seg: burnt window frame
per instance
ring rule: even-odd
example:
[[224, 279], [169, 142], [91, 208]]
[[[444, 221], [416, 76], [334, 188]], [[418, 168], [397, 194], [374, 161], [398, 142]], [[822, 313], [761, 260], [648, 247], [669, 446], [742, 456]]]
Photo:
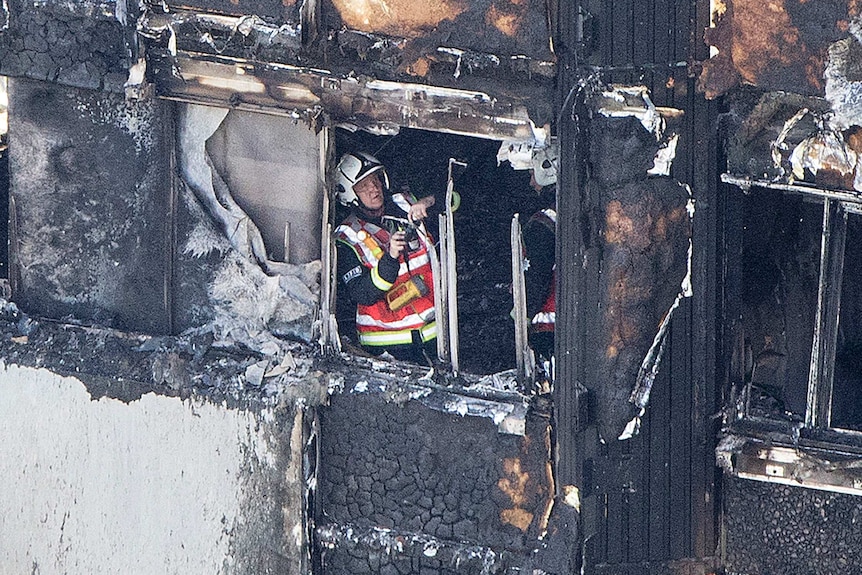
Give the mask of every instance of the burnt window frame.
[[[512, 332], [515, 345], [512, 368], [490, 373], [475, 372], [461, 364], [462, 351], [459, 341], [461, 337], [457, 269], [459, 248], [453, 237], [453, 244], [447, 243], [443, 230], [454, 227], [453, 210], [446, 209], [436, 216], [438, 233], [435, 244], [438, 250], [437, 256], [445, 272], [441, 282], [448, 294], [443, 314], [437, 318], [440, 335], [445, 341], [442, 345], [438, 344], [438, 359], [441, 366], [446, 365], [452, 377], [463, 376], [485, 378], [512, 371], [520, 389], [532, 390], [537, 369], [530, 349], [528, 356], [518, 352], [518, 326], [513, 321]], [[321, 145], [321, 173], [325, 178], [326, 192], [322, 209], [321, 270], [321, 290], [317, 338], [322, 351], [327, 354], [342, 353], [341, 329], [337, 317], [337, 299], [342, 289], [337, 274], [337, 255], [332, 233], [339, 225], [334, 173], [339, 158], [336, 153], [337, 128], [347, 125], [379, 136], [374, 132], [350, 123], [329, 122], [324, 129], [327, 133], [325, 143]], [[447, 206], [453, 206], [452, 195], [461, 193], [456, 183], [458, 171], [466, 169], [468, 164], [461, 159], [449, 157], [447, 165], [447, 185], [444, 195]], [[496, 147], [511, 140], [499, 137], [440, 129], [420, 128], [399, 124], [399, 130], [412, 129], [494, 142]], [[549, 141], [558, 137], [547, 125], [545, 138]], [[514, 284], [515, 261], [511, 261], [510, 280]], [[506, 253], [506, 262], [515, 259], [513, 254]], [[511, 306], [518, 308], [513, 292]], [[513, 220], [517, 221], [521, 212], [514, 212]], [[507, 235], [511, 239], [514, 232], [511, 226]], [[533, 146], [539, 140], [523, 141]], [[526, 169], [511, 167], [514, 172]], [[526, 346], [526, 330], [523, 341]], [[518, 269], [523, 265], [519, 260]]]
[[[822, 210], [817, 297], [807, 383], [805, 411], [800, 432], [828, 443], [850, 443], [862, 447], [862, 431], [833, 426], [831, 421], [834, 390], [834, 372], [843, 286], [845, 249], [847, 238], [848, 219], [850, 215], [862, 216], [862, 193], [845, 190], [838, 190], [802, 184], [785, 184], [739, 177], [726, 173], [721, 176], [722, 182], [736, 186], [746, 194], [758, 193], [758, 189], [776, 190], [783, 195], [797, 195], [822, 203]], [[764, 416], [753, 416], [749, 409], [752, 383], [750, 379], [745, 382], [741, 405], [737, 404], [736, 419], [746, 423], [772, 419]]]

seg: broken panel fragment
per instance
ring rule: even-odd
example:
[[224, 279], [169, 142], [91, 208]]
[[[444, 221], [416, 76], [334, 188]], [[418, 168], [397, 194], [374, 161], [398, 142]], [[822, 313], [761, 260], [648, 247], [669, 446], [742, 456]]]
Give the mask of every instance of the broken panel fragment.
[[[193, 327], [197, 316], [190, 311], [201, 306], [194, 295], [206, 286], [206, 299], [212, 307], [210, 316], [222, 334], [256, 333], [268, 329], [277, 334], [309, 340], [319, 290], [320, 208], [323, 192], [318, 159], [317, 137], [304, 126], [287, 120], [244, 115], [217, 108], [189, 105], [180, 107], [178, 153], [181, 176], [182, 201], [189, 207], [188, 216], [203, 215], [203, 219], [182, 228], [186, 235], [177, 239], [181, 243], [178, 298], [189, 303], [189, 307], [179, 307], [178, 320], [184, 327]], [[212, 258], [216, 266], [202, 264]], [[213, 226], [220, 232], [213, 235]]]

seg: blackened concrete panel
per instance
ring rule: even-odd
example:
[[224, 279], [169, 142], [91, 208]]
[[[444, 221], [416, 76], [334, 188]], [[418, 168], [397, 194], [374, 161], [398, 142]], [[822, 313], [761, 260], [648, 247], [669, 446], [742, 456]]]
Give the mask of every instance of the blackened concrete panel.
[[[359, 382], [351, 393], [332, 395], [329, 406], [321, 409], [321, 450], [317, 525], [353, 526], [360, 531], [382, 529], [442, 542], [442, 546], [473, 546], [501, 553], [528, 555], [545, 525], [553, 488], [550, 477], [548, 420], [529, 412], [525, 436], [502, 434], [492, 418], [459, 415], [457, 395], [450, 394], [449, 409], [433, 409], [423, 404], [423, 397], [431, 397], [429, 390], [388, 388], [373, 382]], [[355, 392], [365, 388], [375, 391]]]
[[724, 484], [724, 521], [726, 533], [726, 556], [724, 564], [729, 572], [751, 575], [810, 575], [832, 573], [855, 573], [862, 564], [862, 497], [726, 477]]
[[126, 102], [121, 95], [70, 88], [21, 79], [10, 80], [10, 155], [11, 191], [15, 235], [11, 242], [14, 298], [27, 313], [57, 319], [68, 317], [131, 330], [160, 333], [170, 331], [168, 290], [171, 248], [171, 206], [169, 160], [163, 126], [166, 116], [165, 103], [157, 100]]
[[128, 68], [134, 57], [134, 26], [137, 14], [125, 12], [127, 5], [136, 11], [135, 4], [124, 2], [105, 2], [55, 3], [14, 0], [2, 6], [7, 9], [8, 25], [0, 35], [0, 71], [3, 75], [28, 77], [83, 88], [121, 91], [128, 76]]

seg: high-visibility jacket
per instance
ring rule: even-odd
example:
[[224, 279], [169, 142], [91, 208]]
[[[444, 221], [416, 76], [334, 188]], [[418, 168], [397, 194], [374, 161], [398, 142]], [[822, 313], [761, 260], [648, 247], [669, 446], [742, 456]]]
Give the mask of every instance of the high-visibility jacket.
[[[552, 272], [550, 280], [550, 284], [547, 288], [547, 294], [541, 308], [532, 318], [530, 322], [530, 330], [533, 332], [553, 332], [555, 328], [555, 297], [556, 275], [556, 265], [554, 264], [552, 268]], [[555, 234], [557, 215], [554, 209], [547, 208], [538, 212], [531, 217], [529, 224], [546, 226], [545, 227]], [[555, 254], [549, 254], [553, 258]]]
[[[405, 250], [399, 260], [399, 269], [397, 279], [392, 284], [380, 276], [377, 270], [378, 264], [388, 248], [390, 234], [388, 230], [363, 219], [352, 213], [334, 232], [335, 240], [350, 246], [362, 265], [370, 271], [372, 283], [381, 291], [381, 299], [370, 305], [357, 304], [356, 325], [360, 344], [368, 346], [389, 346], [413, 343], [413, 332], [417, 330], [422, 341], [426, 342], [436, 338], [433, 282], [431, 262], [428, 250], [433, 249], [420, 234], [418, 249], [411, 251]], [[385, 293], [396, 289], [418, 275], [427, 288], [427, 293], [414, 299], [399, 309], [391, 310], [385, 298]]]

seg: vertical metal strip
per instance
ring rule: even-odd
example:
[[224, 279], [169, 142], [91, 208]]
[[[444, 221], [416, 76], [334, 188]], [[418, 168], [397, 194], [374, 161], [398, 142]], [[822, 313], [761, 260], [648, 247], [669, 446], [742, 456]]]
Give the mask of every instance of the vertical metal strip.
[[441, 362], [449, 362], [450, 356], [448, 320], [448, 312], [447, 249], [447, 218], [441, 213], [438, 217], [439, 249], [439, 261], [437, 267], [434, 271], [435, 303], [435, 312], [437, 327], [437, 343], [438, 355]]
[[319, 171], [323, 193], [321, 213], [322, 222], [321, 253], [321, 281], [319, 318], [320, 334], [319, 343], [323, 351], [328, 352], [338, 347], [338, 335], [332, 312], [334, 308], [336, 264], [334, 254], [334, 246], [332, 240], [333, 225], [332, 220], [331, 200], [326, 176], [330, 160], [330, 133], [328, 128], [324, 128], [319, 134]]
[[445, 211], [446, 223], [446, 237], [447, 285], [449, 344], [450, 357], [453, 374], [457, 376], [459, 372], [459, 345], [458, 322], [457, 291], [457, 260], [455, 246], [454, 221], [452, 208], [453, 202], [453, 165], [459, 163], [450, 157], [448, 172], [448, 181], [446, 195], [446, 207]]
[[844, 254], [845, 249], [847, 225], [847, 216], [840, 202], [827, 199], [824, 201], [818, 297], [811, 356], [805, 422], [807, 427], [829, 427], [831, 423], [831, 412], [834, 364], [837, 342]]
[[522, 386], [526, 386], [528, 374], [527, 358], [528, 354], [526, 301], [523, 256], [523, 240], [519, 218], [519, 214], [515, 213], [513, 217], [510, 228], [511, 262], [512, 273], [513, 299], [516, 363], [518, 379]]

